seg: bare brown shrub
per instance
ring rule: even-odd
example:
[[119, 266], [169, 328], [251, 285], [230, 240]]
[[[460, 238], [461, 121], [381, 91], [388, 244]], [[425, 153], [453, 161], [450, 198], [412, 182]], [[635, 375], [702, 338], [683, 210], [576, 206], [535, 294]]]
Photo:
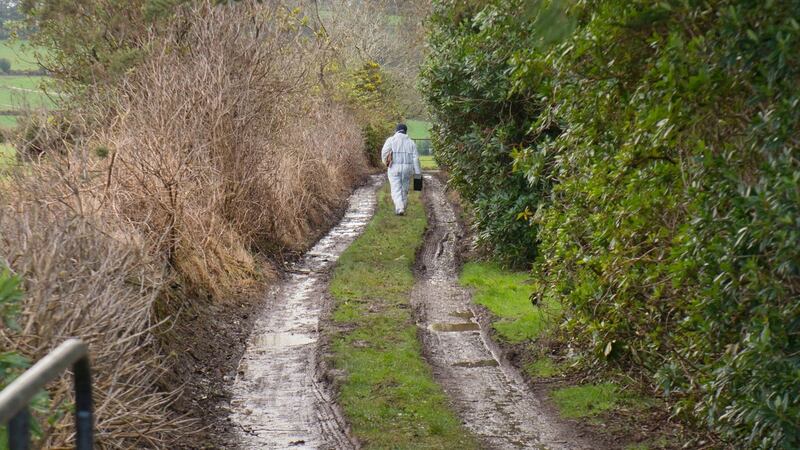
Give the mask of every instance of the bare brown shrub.
[[114, 108], [121, 119], [101, 138], [114, 152], [113, 183], [129, 194], [121, 207], [148, 229], [168, 236], [163, 249], [170, 263], [193, 284], [218, 295], [233, 289], [239, 282], [252, 278], [255, 265], [247, 250], [254, 246], [266, 250], [303, 247], [314, 230], [330, 218], [330, 213], [366, 169], [357, 124], [344, 109], [313, 95], [314, 77], [309, 75], [317, 57], [313, 42], [308, 40], [289, 11], [246, 3], [234, 8], [197, 7], [185, 13], [172, 35], [154, 50], [153, 57], [125, 82]]
[[[152, 351], [153, 337], [150, 333], [154, 326], [151, 310], [166, 277], [161, 262], [136, 228], [104, 205], [101, 174], [86, 155], [72, 154], [67, 162], [28, 165], [5, 183], [0, 212], [0, 243], [6, 263], [26, 279], [25, 310], [20, 322], [23, 331], [12, 334], [10, 330], [0, 329], [3, 350], [19, 351], [33, 359], [41, 358], [56, 345], [69, 337], [80, 336], [90, 345], [95, 375], [98, 442], [106, 448], [156, 447], [170, 444], [177, 430], [186, 429], [188, 423], [175, 417], [165, 408], [173, 395], [158, 392], [156, 384], [163, 368], [159, 356]], [[70, 416], [48, 431], [41, 445], [47, 448], [63, 445], [72, 432]], [[54, 405], [67, 401], [71, 391], [71, 380], [64, 378], [50, 389]], [[142, 434], [131, 429], [150, 429]]]
[[[308, 246], [368, 169], [358, 124], [348, 110], [327, 98], [315, 75], [322, 54], [293, 11], [276, 4], [240, 3], [235, 6], [214, 7], [207, 1], [183, 8], [169, 29], [150, 36], [151, 57], [126, 76], [119, 86], [92, 93], [71, 130], [83, 130], [85, 135], [36, 141], [58, 143], [39, 150], [44, 155], [5, 179], [0, 189], [0, 254], [8, 266], [27, 280], [21, 334], [0, 328], [1, 345], [37, 359], [68, 337], [78, 336], [90, 343], [96, 374], [98, 444], [102, 448], [172, 448], [182, 436], [197, 428], [195, 422], [169, 412], [169, 406], [179, 391], [160, 392], [170, 361], [165, 349], [178, 348], [158, 341], [173, 334], [163, 332], [180, 306], [168, 304], [175, 298], [168, 286], [180, 282], [184, 295], [210, 295], [221, 302], [253, 283], [261, 270], [253, 255], [254, 249], [270, 255], [283, 250], [299, 250]], [[48, 433], [44, 446], [62, 446], [71, 439], [70, 417], [64, 417]], [[51, 390], [56, 403], [67, 399], [67, 377]]]

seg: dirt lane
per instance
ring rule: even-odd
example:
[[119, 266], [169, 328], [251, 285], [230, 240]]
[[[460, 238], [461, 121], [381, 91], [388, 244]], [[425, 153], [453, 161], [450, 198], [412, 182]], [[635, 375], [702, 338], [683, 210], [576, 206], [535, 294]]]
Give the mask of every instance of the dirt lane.
[[332, 449], [349, 449], [357, 447], [346, 431], [347, 427], [325, 383], [320, 380], [316, 358], [319, 335], [319, 323], [329, 279], [329, 272], [341, 253], [361, 234], [374, 213], [376, 205], [376, 192], [384, 177], [374, 176], [366, 186], [358, 189], [352, 196], [346, 213], [341, 222], [316, 244], [293, 268], [286, 280], [270, 292], [266, 310], [262, 312], [254, 327], [232, 388], [231, 417], [237, 431], [239, 447], [243, 449], [281, 449], [285, 448]]
[[451, 398], [466, 427], [476, 435], [486, 448], [507, 449], [521, 448], [552, 449], [588, 449], [592, 447], [561, 427], [547, 415], [538, 398], [531, 392], [515, 369], [500, 359], [485, 330], [481, 330], [475, 316], [469, 292], [458, 285], [458, 240], [464, 236], [457, 221], [456, 211], [445, 196], [442, 182], [434, 176], [425, 175], [425, 200], [429, 213], [429, 229], [418, 265], [419, 277], [412, 296], [418, 315], [427, 357], [433, 367], [436, 378]]

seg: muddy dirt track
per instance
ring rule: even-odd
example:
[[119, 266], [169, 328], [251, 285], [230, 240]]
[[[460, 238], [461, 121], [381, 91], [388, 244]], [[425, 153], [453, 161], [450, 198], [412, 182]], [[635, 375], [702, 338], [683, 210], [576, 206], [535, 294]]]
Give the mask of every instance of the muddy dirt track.
[[354, 449], [357, 445], [348, 435], [346, 425], [334, 401], [327, 385], [321, 381], [322, 374], [318, 373], [317, 356], [320, 316], [326, 296], [330, 271], [340, 255], [362, 232], [373, 215], [376, 207], [376, 192], [383, 178], [376, 176], [351, 196], [348, 208], [341, 222], [337, 225], [295, 264], [286, 280], [270, 292], [266, 308], [256, 322], [232, 388], [231, 418], [234, 423], [240, 449]]
[[[340, 255], [366, 227], [376, 208], [376, 193], [384, 176], [376, 176], [351, 196], [348, 209], [342, 221], [296, 264], [286, 280], [270, 292], [266, 308], [256, 322], [232, 389], [231, 416], [240, 449], [349, 449], [358, 448], [334, 399], [334, 394], [322, 379], [318, 364], [319, 328], [331, 270]], [[458, 286], [457, 252], [462, 234], [454, 208], [447, 200], [442, 182], [434, 176], [426, 175], [425, 200], [429, 216], [429, 229], [417, 265], [418, 279], [412, 294], [427, 358], [438, 381], [444, 388], [466, 428], [476, 436], [485, 448], [500, 449], [532, 448], [539, 449], [591, 449], [550, 420], [538, 400], [511, 366], [502, 361], [476, 320], [469, 292]]]
[[555, 420], [551, 420], [539, 400], [528, 388], [517, 371], [500, 358], [486, 331], [478, 323], [469, 292], [458, 285], [458, 258], [459, 240], [463, 235], [454, 208], [445, 195], [442, 182], [435, 176], [425, 175], [425, 203], [430, 217], [424, 247], [418, 259], [418, 279], [412, 295], [422, 333], [428, 361], [433, 367], [437, 380], [449, 396], [466, 428], [473, 432], [485, 448], [502, 449], [530, 448], [535, 449], [588, 449], [592, 446], [577, 441], [574, 433], [559, 426]]

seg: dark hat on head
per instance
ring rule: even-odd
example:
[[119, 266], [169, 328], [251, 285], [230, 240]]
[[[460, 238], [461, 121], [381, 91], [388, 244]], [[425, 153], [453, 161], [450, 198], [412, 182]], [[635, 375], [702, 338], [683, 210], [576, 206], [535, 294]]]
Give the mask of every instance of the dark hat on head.
[[407, 127], [405, 124], [401, 123], [396, 126], [396, 132], [400, 132], [404, 134], [407, 134]]

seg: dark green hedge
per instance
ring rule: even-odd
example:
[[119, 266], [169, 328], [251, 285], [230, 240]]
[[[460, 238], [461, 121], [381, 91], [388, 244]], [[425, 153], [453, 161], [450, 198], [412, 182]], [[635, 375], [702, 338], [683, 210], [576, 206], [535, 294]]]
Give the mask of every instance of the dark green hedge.
[[[516, 151], [530, 144], [528, 129], [541, 110], [541, 103], [526, 92], [517, 92], [509, 75], [514, 54], [532, 48], [537, 38], [526, 34], [526, 24], [509, 10], [472, 2], [439, 2], [429, 25], [431, 54], [423, 71], [422, 84], [434, 122], [433, 143], [437, 162], [449, 169], [451, 183], [474, 208], [476, 224], [480, 243], [494, 249], [498, 258], [512, 265], [523, 265], [535, 256], [535, 248], [532, 244], [537, 230], [524, 220], [517, 220], [518, 216], [534, 207], [548, 183], [528, 183], [524, 174], [513, 170], [513, 157]], [[525, 11], [525, 15], [535, 14], [532, 8]]]
[[437, 157], [453, 174], [452, 184], [472, 203], [481, 233], [501, 256], [515, 260], [537, 254], [533, 271], [545, 287], [541, 294], [561, 300], [570, 312], [565, 328], [593, 361], [644, 370], [668, 393], [677, 393], [676, 408], [705, 422], [741, 447], [800, 449], [800, 138], [800, 0], [769, 1], [619, 0], [571, 2], [558, 13], [559, 2], [495, 0], [485, 2], [439, 1], [431, 24], [431, 52], [422, 83], [436, 118]]

